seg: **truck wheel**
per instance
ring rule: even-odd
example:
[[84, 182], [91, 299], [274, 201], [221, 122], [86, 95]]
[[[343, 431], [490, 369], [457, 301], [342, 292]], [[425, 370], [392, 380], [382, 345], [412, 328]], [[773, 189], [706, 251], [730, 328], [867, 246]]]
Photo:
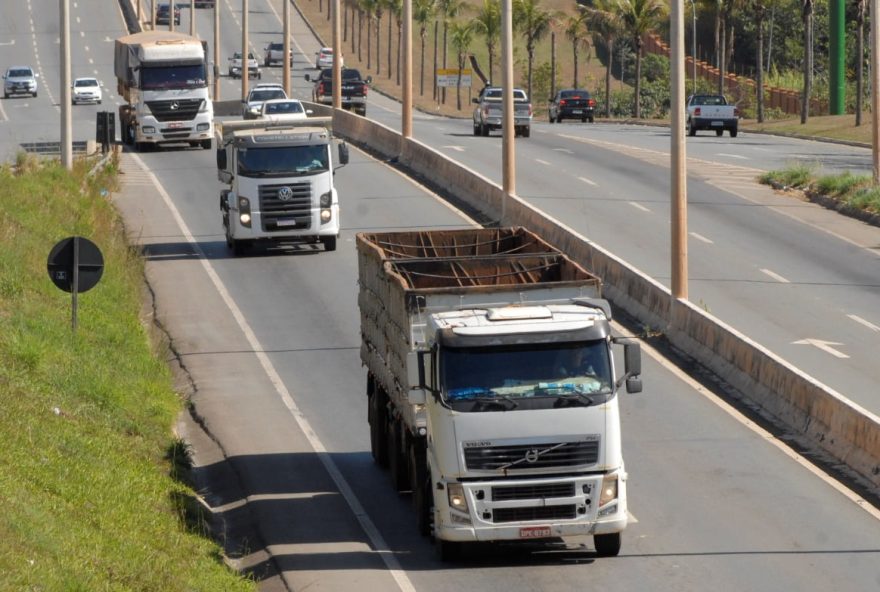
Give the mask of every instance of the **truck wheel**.
[[371, 447], [371, 452], [375, 463], [381, 467], [386, 467], [388, 464], [388, 451], [386, 443], [386, 429], [387, 423], [385, 420], [387, 396], [381, 388], [377, 386], [369, 399], [368, 417], [370, 425]]
[[235, 257], [242, 256], [246, 254], [250, 245], [249, 241], [239, 240], [232, 239], [232, 250]]
[[476, 138], [476, 136], [480, 136], [480, 128], [478, 124], [477, 123], [473, 123], [473, 134]]
[[388, 453], [388, 464], [390, 476], [395, 491], [399, 493], [408, 490], [409, 486], [409, 481], [406, 469], [407, 464], [407, 460], [401, 450], [401, 443], [402, 437], [401, 422], [394, 419], [389, 419], [389, 423], [386, 430]]
[[601, 557], [610, 557], [617, 556], [619, 553], [621, 545], [621, 533], [610, 533], [612, 534], [594, 535], [594, 542], [597, 554]]
[[521, 133], [522, 137], [526, 138], [530, 137], [530, 127], [524, 127]]
[[717, 137], [721, 137], [723, 134], [724, 129], [716, 129], [715, 132]]
[[212, 142], [209, 138], [208, 140], [203, 140], [201, 143], [201, 147], [206, 150], [210, 150], [212, 146]]
[[696, 135], [696, 127], [691, 123], [693, 122], [688, 121], [687, 126], [688, 131], [688, 135], [692, 137]]
[[589, 116], [589, 121], [590, 123], [594, 123], [594, 116], [590, 115], [592, 116]]
[[734, 128], [730, 130], [730, 137], [733, 138], [737, 137], [738, 132], [738, 128]]
[[331, 252], [336, 250], [337, 242], [337, 237], [333, 236], [328, 237], [323, 237], [320, 239], [325, 251]]
[[481, 123], [480, 126], [480, 132], [481, 136], [486, 137], [490, 136], [490, 131], [489, 126]]
[[553, 113], [548, 113], [548, 119], [551, 124], [555, 122], [555, 120], [552, 114]]
[[418, 532], [423, 536], [429, 536], [431, 529], [430, 515], [431, 509], [431, 486], [427, 475], [427, 471], [424, 446], [417, 441], [408, 446], [408, 466], [413, 507], [416, 513]]

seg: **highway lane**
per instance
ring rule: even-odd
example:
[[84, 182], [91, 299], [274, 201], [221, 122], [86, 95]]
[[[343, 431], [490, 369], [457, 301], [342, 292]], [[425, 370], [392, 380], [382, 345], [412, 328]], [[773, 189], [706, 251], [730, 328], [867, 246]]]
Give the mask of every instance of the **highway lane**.
[[[243, 481], [262, 533], [295, 590], [318, 583], [325, 589], [406, 589], [388, 575], [357, 520], [330, 479], [258, 358], [261, 354], [269, 361], [331, 459], [405, 571], [405, 579], [417, 590], [572, 590], [594, 585], [630, 589], [704, 590], [709, 583], [720, 589], [823, 589], [843, 583], [848, 589], [872, 589], [878, 582], [878, 522], [767, 440], [718, 410], [699, 390], [648, 358], [645, 363], [646, 395], [623, 397], [625, 449], [630, 475], [631, 509], [639, 521], [626, 533], [622, 558], [599, 561], [590, 552], [525, 553], [507, 548], [480, 550], [480, 556], [450, 567], [437, 563], [427, 542], [416, 536], [407, 497], [393, 495], [385, 475], [369, 460], [363, 391], [364, 375], [358, 359], [355, 258], [350, 234], [360, 229], [466, 224], [464, 220], [385, 167], [355, 151], [352, 164], [336, 174], [343, 201], [344, 238], [337, 253], [260, 253], [239, 260], [227, 257], [216, 208], [218, 188], [211, 153], [197, 150], [171, 150], [137, 156], [153, 170], [199, 246], [189, 244], [146, 174], [126, 167], [125, 183], [146, 186], [147, 197], [127, 206], [131, 233], [147, 245], [148, 267], [162, 318], [196, 383], [196, 410], [221, 441]], [[205, 264], [215, 272], [223, 291], [240, 311], [258, 346], [246, 339], [206, 272]]]

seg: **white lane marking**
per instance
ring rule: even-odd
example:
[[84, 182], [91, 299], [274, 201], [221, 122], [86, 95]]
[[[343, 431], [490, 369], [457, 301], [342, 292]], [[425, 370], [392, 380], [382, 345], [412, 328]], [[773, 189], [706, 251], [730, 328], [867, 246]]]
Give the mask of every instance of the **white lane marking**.
[[[754, 433], [765, 442], [771, 445], [848, 499], [852, 503], [866, 512], [876, 520], [880, 521], [880, 508], [876, 508], [855, 492], [799, 454], [783, 441], [752, 421], [735, 408], [718, 396], [706, 388], [685, 372], [666, 359], [647, 343], [642, 341], [641, 350], [654, 359], [657, 363], [742, 425]], [[617, 332], [632, 337], [616, 321], [612, 321], [612, 325]], [[584, 240], [588, 239], [575, 235]]]
[[80, 31], [80, 36], [84, 38], [85, 37], [85, 33], [84, 31]]
[[0, 117], [3, 117], [0, 120], [4, 121], [8, 121], [8, 117], [3, 107], [3, 105], [1, 101], [0, 103]]
[[464, 152], [465, 148], [461, 146], [453, 145], [447, 145], [442, 147], [450, 149], [460, 152]]
[[536, 158], [535, 161], [542, 165], [551, 166], [551, 163], [547, 161], [540, 159]]
[[84, 46], [84, 50], [87, 51], [89, 51], [89, 47], [88, 46]]
[[81, 19], [78, 15], [75, 19], [78, 24], [81, 23]]
[[808, 338], [792, 342], [792, 344], [801, 345], [810, 345], [815, 347], [840, 359], [847, 359], [849, 356], [830, 346], [836, 345], [839, 346], [844, 345], [841, 343], [833, 342], [810, 338]]
[[583, 177], [578, 177], [579, 180], [592, 186], [597, 186], [599, 185], [595, 182], [587, 178]]
[[629, 204], [634, 207], [645, 212], [650, 212], [652, 211], [648, 208], [636, 202], [630, 201]]
[[12, 41], [6, 42], [0, 42], [0, 46], [8, 46], [15, 45], [15, 39], [10, 40]]
[[553, 152], [554, 151], [565, 153], [570, 155], [575, 153], [571, 150], [566, 148], [553, 148]]
[[880, 326], [875, 325], [872, 323], [856, 315], [852, 314], [846, 315], [852, 320], [863, 325], [864, 326], [875, 332], [880, 332]]
[[94, 64], [94, 59], [92, 58], [88, 58], [89, 65], [90, 64]]
[[715, 243], [711, 240], [695, 232], [691, 232], [688, 234], [694, 238], [708, 244], [713, 244]]
[[157, 178], [138, 155], [130, 154], [151, 180], [168, 208], [186, 240], [198, 255], [200, 263], [240, 328], [282, 401], [288, 409], [326, 470], [370, 540], [375, 550], [383, 561], [402, 592], [417, 592], [392, 551], [347, 482], [303, 412], [299, 409], [290, 393], [249, 324], [222, 282], [217, 273], [191, 232], [167, 192]]
[[747, 157], [743, 156], [734, 154], [724, 153], [717, 153], [717, 156], [722, 156], [736, 159], [745, 160], [751, 160]]
[[790, 283], [790, 281], [784, 277], [768, 269], [763, 268], [759, 270], [766, 275], [779, 282], [784, 283]]

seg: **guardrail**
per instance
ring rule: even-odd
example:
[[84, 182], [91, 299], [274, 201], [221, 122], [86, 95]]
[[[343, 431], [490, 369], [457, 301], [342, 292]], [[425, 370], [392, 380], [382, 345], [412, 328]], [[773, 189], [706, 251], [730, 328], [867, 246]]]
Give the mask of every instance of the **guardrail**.
[[[30, 142], [20, 143], [19, 145], [25, 152], [43, 155], [53, 155], [61, 153], [61, 141], [45, 141], [43, 142]], [[72, 141], [72, 151], [76, 154], [83, 154], [90, 153], [88, 141]]]
[[[880, 487], [880, 417], [856, 405], [843, 396], [690, 302], [674, 299], [667, 288], [570, 228], [549, 218], [531, 205], [515, 196], [506, 197], [500, 186], [415, 139], [406, 139], [390, 128], [342, 110], [333, 111], [334, 133], [387, 158], [396, 158], [398, 163], [427, 184], [451, 195], [491, 220], [503, 220], [504, 225], [521, 225], [537, 233], [602, 279], [608, 299], [645, 325], [662, 330], [671, 343], [736, 388], [744, 398], [841, 463], [849, 467], [875, 487]], [[312, 106], [316, 114], [325, 114]]]

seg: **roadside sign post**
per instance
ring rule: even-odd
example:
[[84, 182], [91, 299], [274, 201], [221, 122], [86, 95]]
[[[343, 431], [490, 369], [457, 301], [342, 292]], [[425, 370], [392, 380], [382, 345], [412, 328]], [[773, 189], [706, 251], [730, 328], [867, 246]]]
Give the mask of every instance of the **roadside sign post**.
[[102, 277], [104, 264], [100, 249], [92, 242], [82, 237], [75, 236], [64, 239], [56, 244], [50, 252], [47, 263], [47, 267], [50, 278], [59, 289], [72, 293], [72, 331], [77, 331], [78, 294], [86, 292], [95, 286]]

